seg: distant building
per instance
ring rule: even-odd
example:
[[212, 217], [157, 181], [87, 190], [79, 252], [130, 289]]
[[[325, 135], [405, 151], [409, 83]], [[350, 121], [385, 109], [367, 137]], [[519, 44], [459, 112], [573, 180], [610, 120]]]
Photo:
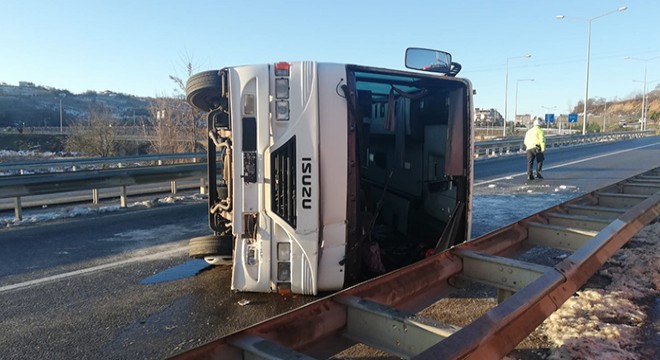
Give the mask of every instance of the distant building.
[[499, 123], [501, 124], [503, 120], [503, 116], [495, 109], [491, 108], [492, 109], [485, 109], [475, 108], [475, 117], [474, 121], [477, 126], [481, 126], [492, 125]]
[[116, 93], [109, 90], [104, 90], [106, 91], [103, 91], [99, 93], [100, 95], [109, 96], [114, 96], [118, 95]]
[[529, 114], [518, 114], [517, 116], [516, 114], [515, 122], [523, 126], [527, 125], [527, 124], [532, 122], [532, 116]]

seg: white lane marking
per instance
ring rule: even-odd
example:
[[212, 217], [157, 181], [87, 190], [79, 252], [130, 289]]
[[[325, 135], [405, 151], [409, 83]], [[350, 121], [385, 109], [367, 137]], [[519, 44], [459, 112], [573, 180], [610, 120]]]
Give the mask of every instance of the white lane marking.
[[[622, 150], [583, 159], [557, 165], [548, 167], [544, 167], [545, 170], [558, 168], [596, 159], [608, 156], [614, 155], [653, 146], [659, 145], [660, 143], [651, 144], [629, 149]], [[491, 183], [504, 180], [508, 178], [524, 175], [527, 175], [526, 171], [512, 175], [507, 175], [507, 176], [475, 183], [474, 186], [477, 186]]]
[[54, 281], [99, 271], [117, 267], [132, 263], [159, 259], [168, 257], [168, 256], [187, 251], [187, 246], [177, 248], [156, 253], [137, 257], [100, 265], [90, 267], [60, 274], [54, 275], [32, 280], [0, 287], [0, 293], [8, 291], [30, 287]]

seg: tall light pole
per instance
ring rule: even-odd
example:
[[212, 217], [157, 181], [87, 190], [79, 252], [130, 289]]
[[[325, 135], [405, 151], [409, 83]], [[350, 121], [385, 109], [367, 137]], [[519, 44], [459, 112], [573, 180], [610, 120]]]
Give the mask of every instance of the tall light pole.
[[653, 60], [660, 59], [660, 56], [647, 59], [636, 58], [634, 57], [625, 57], [624, 59], [641, 61], [644, 62], [644, 78], [643, 85], [644, 83], [643, 91], [642, 114], [642, 123], [641, 130], [646, 130], [647, 118], [647, 109], [646, 111], [647, 103], [647, 66], [648, 62]]
[[516, 82], [516, 88], [515, 103], [514, 120], [514, 124], [517, 119], [517, 113], [518, 95], [518, 86], [521, 81], [534, 81], [534, 79], [518, 79]]
[[582, 134], [585, 135], [586, 133], [586, 127], [588, 115], [587, 111], [589, 81], [590, 50], [591, 27], [592, 21], [597, 19], [617, 12], [624, 11], [628, 8], [624, 6], [614, 10], [613, 10], [595, 17], [585, 19], [585, 18], [568, 17], [563, 15], [556, 16], [556, 18], [561, 20], [566, 18], [587, 21], [588, 23], [587, 53], [586, 68], [585, 93], [584, 105], [583, 114], [583, 130]]
[[66, 93], [61, 93], [59, 94], [60, 112], [60, 134], [64, 133], [63, 132], [63, 115], [62, 104], [62, 100], [65, 96], [66, 98]]
[[640, 125], [640, 130], [645, 130], [646, 114], [646, 103], [647, 101], [646, 96], [647, 86], [646, 81], [632, 80], [634, 82], [642, 83], [643, 85], [642, 107], [642, 112], [640, 120], [639, 119]]
[[529, 55], [520, 56], [508, 57], [506, 61], [506, 65], [505, 86], [505, 100], [504, 109], [503, 130], [503, 136], [506, 136], [506, 123], [508, 115], [508, 70], [509, 60], [513, 59], [524, 58], [529, 58], [532, 56], [528, 54]]

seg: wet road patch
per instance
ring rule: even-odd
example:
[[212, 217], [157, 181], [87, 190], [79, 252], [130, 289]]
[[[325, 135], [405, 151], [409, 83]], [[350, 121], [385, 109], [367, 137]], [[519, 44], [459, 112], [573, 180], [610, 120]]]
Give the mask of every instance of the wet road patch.
[[196, 259], [165, 270], [143, 279], [139, 284], [153, 284], [173, 281], [186, 278], [189, 278], [198, 274], [212, 267], [212, 266], [202, 259]]

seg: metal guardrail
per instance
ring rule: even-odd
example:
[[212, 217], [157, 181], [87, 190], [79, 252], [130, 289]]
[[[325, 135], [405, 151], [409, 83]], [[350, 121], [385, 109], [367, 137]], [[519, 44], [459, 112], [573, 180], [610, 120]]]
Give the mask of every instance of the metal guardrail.
[[0, 176], [0, 198], [15, 198], [14, 204], [15, 216], [18, 221], [22, 218], [22, 197], [85, 190], [92, 190], [92, 198], [95, 205], [99, 200], [98, 189], [109, 188], [120, 188], [120, 207], [126, 207], [126, 186], [170, 182], [171, 193], [176, 193], [176, 180], [200, 178], [200, 192], [205, 193], [206, 163], [190, 163], [167, 165], [93, 170], [73, 171], [87, 165], [131, 164], [149, 162], [155, 162], [159, 164], [166, 160], [197, 159], [205, 157], [205, 154], [193, 153], [166, 154], [109, 158], [97, 158], [54, 160], [36, 162], [10, 163], [0, 165], [0, 171], [17, 170], [22, 173], [26, 169], [49, 169], [70, 167], [68, 172], [53, 172], [38, 174], [28, 174], [5, 176]]
[[[579, 145], [601, 142], [616, 141], [632, 139], [655, 135], [655, 131], [649, 130], [647, 131], [635, 131], [602, 133], [591, 133], [584, 135], [566, 135], [546, 136], [546, 148], [554, 148]], [[474, 158], [490, 157], [515, 154], [524, 152], [523, 137], [518, 137], [502, 140], [476, 142], [474, 146]]]
[[[117, 140], [144, 142], [148, 142], [156, 138], [154, 128], [150, 126], [131, 126], [121, 125], [116, 127]], [[58, 127], [23, 127], [22, 134], [39, 135], [68, 136], [80, 130], [67, 126], [66, 126], [61, 129]], [[177, 141], [186, 142], [191, 141], [189, 135], [179, 134]]]
[[165, 182], [173, 180], [206, 176], [206, 164], [183, 164], [179, 165], [154, 166], [126, 169], [112, 169], [77, 172], [10, 176], [0, 177], [0, 198], [6, 198], [48, 194], [73, 191], [104, 188], [121, 187], [159, 182]]
[[27, 170], [48, 169], [60, 169], [74, 171], [82, 170], [85, 166], [95, 166], [117, 165], [117, 167], [131, 167], [126, 165], [130, 164], [151, 163], [155, 165], [162, 165], [164, 161], [173, 160], [191, 160], [191, 162], [198, 162], [206, 158], [206, 153], [175, 153], [173, 154], [158, 154], [127, 156], [115, 157], [58, 159], [12, 162], [0, 164], [0, 174], [16, 171], [21, 173]]

